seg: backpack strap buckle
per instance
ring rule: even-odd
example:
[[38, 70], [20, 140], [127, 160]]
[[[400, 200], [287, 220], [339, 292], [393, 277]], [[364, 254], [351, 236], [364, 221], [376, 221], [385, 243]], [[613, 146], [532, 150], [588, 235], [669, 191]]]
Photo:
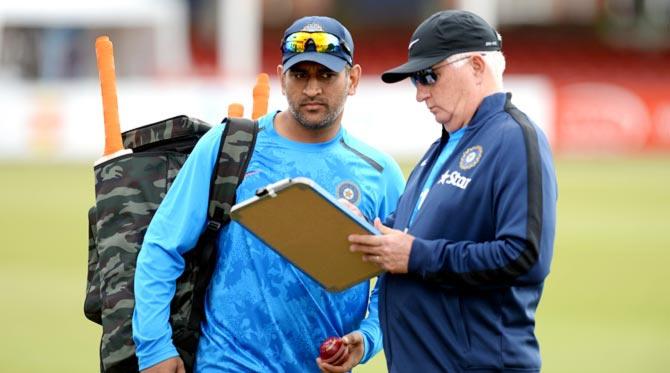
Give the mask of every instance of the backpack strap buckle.
[[209, 220], [207, 224], [207, 230], [210, 231], [215, 232], [219, 230], [222, 224], [219, 222], [213, 220]]

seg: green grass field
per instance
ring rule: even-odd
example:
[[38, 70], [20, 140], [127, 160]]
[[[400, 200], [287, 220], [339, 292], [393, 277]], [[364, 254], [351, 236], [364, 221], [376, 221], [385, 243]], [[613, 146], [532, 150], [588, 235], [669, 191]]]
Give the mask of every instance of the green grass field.
[[[558, 161], [559, 199], [557, 236], [553, 266], [537, 316], [537, 330], [542, 348], [545, 372], [667, 372], [670, 366], [670, 271], [663, 269], [670, 261], [670, 156], [658, 156], [630, 159], [563, 159]], [[87, 235], [86, 213], [94, 198], [92, 168], [88, 165], [0, 163], [0, 362], [2, 372], [96, 372], [100, 328], [84, 318], [82, 310], [86, 276]], [[385, 363], [381, 355], [356, 372], [385, 372]]]

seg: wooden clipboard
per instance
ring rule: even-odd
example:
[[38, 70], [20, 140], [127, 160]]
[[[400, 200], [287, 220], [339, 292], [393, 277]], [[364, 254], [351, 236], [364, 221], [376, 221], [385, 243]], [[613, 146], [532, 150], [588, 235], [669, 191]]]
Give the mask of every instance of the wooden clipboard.
[[258, 190], [256, 196], [232, 206], [231, 218], [242, 225], [258, 238], [329, 291], [340, 291], [380, 274], [381, 270], [377, 265], [362, 261], [362, 254], [349, 251], [348, 234], [380, 234], [373, 226], [363, 219], [355, 215], [311, 179], [299, 177], [279, 181]]

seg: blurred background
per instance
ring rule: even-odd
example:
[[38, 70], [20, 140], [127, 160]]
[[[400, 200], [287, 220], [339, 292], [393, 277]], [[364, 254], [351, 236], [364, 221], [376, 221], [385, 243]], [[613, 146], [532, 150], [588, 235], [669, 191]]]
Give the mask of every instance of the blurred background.
[[[670, 257], [670, 0], [386, 0], [176, 0], [56, 1], [25, 0], [0, 3], [0, 316], [0, 364], [6, 372], [96, 372], [100, 327], [85, 319], [82, 312], [86, 277], [87, 233], [86, 214], [94, 199], [92, 163], [103, 153], [103, 119], [94, 45], [95, 37], [108, 34], [114, 44], [121, 128], [126, 130], [183, 113], [216, 124], [226, 115], [228, 103], [241, 102], [250, 116], [253, 86], [257, 72], [271, 74], [270, 110], [286, 108], [276, 77], [282, 31], [299, 16], [326, 15], [337, 18], [351, 30], [355, 43], [355, 62], [362, 64], [364, 75], [357, 94], [349, 99], [343, 121], [351, 133], [396, 157], [407, 173], [440, 131], [429, 112], [414, 100], [414, 90], [409, 82], [385, 86], [379, 78], [381, 72], [406, 60], [409, 38], [419, 22], [438, 10], [461, 8], [479, 13], [500, 31], [507, 62], [505, 89], [513, 93], [513, 101], [546, 132], [554, 149], [559, 185], [558, 223], [554, 262], [537, 315], [537, 331], [542, 349], [545, 372], [667, 372], [670, 361], [670, 277], [665, 267]], [[386, 372], [381, 354], [356, 372]]]

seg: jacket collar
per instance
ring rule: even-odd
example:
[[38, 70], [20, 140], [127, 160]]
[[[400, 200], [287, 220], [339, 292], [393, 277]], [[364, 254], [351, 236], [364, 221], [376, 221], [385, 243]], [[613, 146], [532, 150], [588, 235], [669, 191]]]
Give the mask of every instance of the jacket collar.
[[476, 127], [486, 122], [491, 116], [504, 110], [504, 106], [509, 99], [511, 99], [511, 93], [498, 92], [485, 97], [480, 104], [472, 118], [466, 127]]
[[[483, 124], [493, 115], [504, 110], [506, 102], [511, 99], [511, 93], [498, 92], [485, 97], [480, 104], [471, 120], [466, 127], [466, 131], [470, 128], [475, 128]], [[442, 130], [440, 142], [441, 147], [449, 140], [449, 134], [442, 125]]]

